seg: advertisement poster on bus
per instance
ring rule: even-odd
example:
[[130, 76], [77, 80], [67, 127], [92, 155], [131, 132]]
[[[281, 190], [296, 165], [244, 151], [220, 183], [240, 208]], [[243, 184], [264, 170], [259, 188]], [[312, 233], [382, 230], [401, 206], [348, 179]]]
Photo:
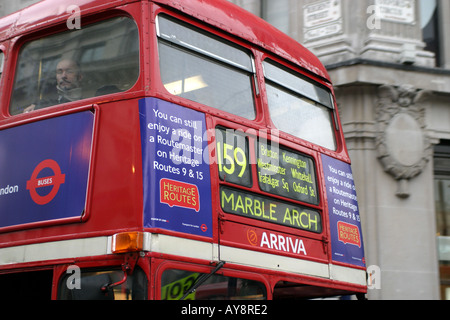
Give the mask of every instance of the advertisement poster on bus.
[[332, 260], [335, 261], [365, 267], [365, 260], [360, 217], [356, 194], [356, 190], [350, 165], [325, 155], [322, 155], [322, 159], [327, 197], [330, 222], [330, 229], [332, 253]]
[[51, 221], [70, 218], [80, 218], [85, 209], [94, 120], [94, 114], [89, 111], [77, 113], [31, 123], [7, 129], [0, 131], [0, 228], [21, 226], [26, 224]]
[[212, 237], [212, 213], [210, 171], [209, 163], [203, 159], [203, 150], [207, 150], [205, 114], [155, 98], [146, 98], [139, 101], [141, 136], [143, 159], [144, 203], [144, 227], [158, 228], [201, 236]]

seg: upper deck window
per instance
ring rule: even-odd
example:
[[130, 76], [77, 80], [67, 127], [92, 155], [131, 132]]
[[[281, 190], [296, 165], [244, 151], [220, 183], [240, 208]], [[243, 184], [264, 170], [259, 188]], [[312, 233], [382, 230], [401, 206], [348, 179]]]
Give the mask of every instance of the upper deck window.
[[132, 19], [125, 17], [116, 17], [81, 28], [46, 37], [26, 43], [20, 51], [17, 64], [14, 87], [10, 104], [10, 114], [17, 114], [72, 101], [128, 90], [133, 86], [139, 76], [139, 43], [137, 26]]
[[289, 72], [272, 62], [264, 61], [264, 67], [269, 108], [272, 121], [277, 128], [287, 133], [332, 150], [336, 150], [336, 145], [332, 117], [332, 113], [334, 106], [331, 94], [328, 90], [296, 74]]
[[256, 118], [252, 88], [252, 78], [254, 74], [254, 65], [250, 54], [232, 44], [176, 20], [160, 15], [158, 19], [159, 54], [162, 81], [165, 87], [170, 93], [249, 119]]

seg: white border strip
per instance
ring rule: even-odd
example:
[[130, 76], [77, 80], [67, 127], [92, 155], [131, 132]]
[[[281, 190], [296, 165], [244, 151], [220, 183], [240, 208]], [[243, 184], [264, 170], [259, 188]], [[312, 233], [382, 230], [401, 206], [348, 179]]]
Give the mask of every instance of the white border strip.
[[177, 237], [169, 236], [161, 234], [151, 234], [151, 236], [144, 245], [144, 249], [149, 249], [147, 251], [180, 256], [197, 259], [201, 259], [211, 261], [218, 261], [218, 247], [212, 243], [188, 239], [181, 239]]
[[328, 264], [319, 263], [306, 260], [299, 259], [260, 252], [247, 250], [224, 246], [220, 246], [220, 257], [222, 261], [254, 267], [305, 275], [325, 278], [329, 278], [329, 271]]
[[363, 270], [356, 269], [330, 264], [330, 279], [343, 282], [366, 286], [367, 284], [366, 272]]
[[0, 249], [0, 265], [5, 265], [19, 263], [24, 263], [60, 259], [101, 255], [107, 254], [107, 249], [108, 237], [96, 237], [94, 238], [88, 238], [68, 240], [42, 243], [3, 248]]
[[[306, 260], [225, 246], [218, 246], [217, 244], [189, 239], [181, 239], [177, 237], [159, 234], [146, 233], [144, 235], [144, 251], [154, 252], [210, 261], [224, 261], [233, 264], [303, 275], [317, 277], [359, 285], [367, 285], [365, 271], [331, 264], [320, 263]], [[111, 254], [112, 236], [108, 237], [98, 237], [68, 240], [34, 244], [4, 248], [0, 248], [0, 265], [5, 265], [62, 259], [66, 259]]]

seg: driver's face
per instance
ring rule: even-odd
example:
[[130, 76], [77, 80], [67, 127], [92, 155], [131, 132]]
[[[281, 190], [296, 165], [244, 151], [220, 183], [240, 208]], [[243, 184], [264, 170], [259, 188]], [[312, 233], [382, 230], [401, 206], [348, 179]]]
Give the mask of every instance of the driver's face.
[[80, 87], [81, 77], [80, 71], [76, 63], [70, 60], [62, 60], [57, 64], [56, 71], [56, 77], [57, 83], [60, 88], [64, 90], [68, 90]]

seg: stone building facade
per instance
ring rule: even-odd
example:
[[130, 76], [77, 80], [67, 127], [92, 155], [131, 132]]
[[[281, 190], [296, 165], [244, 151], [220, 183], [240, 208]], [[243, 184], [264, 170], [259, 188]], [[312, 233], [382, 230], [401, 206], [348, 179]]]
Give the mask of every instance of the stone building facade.
[[450, 23], [445, 17], [450, 11], [450, 3], [445, 0], [361, 0], [233, 0], [239, 5], [261, 16], [314, 52], [326, 66], [335, 85], [338, 104], [352, 163], [362, 218], [367, 264], [382, 272], [374, 277], [378, 283], [368, 294], [368, 299], [450, 299], [450, 45]]

